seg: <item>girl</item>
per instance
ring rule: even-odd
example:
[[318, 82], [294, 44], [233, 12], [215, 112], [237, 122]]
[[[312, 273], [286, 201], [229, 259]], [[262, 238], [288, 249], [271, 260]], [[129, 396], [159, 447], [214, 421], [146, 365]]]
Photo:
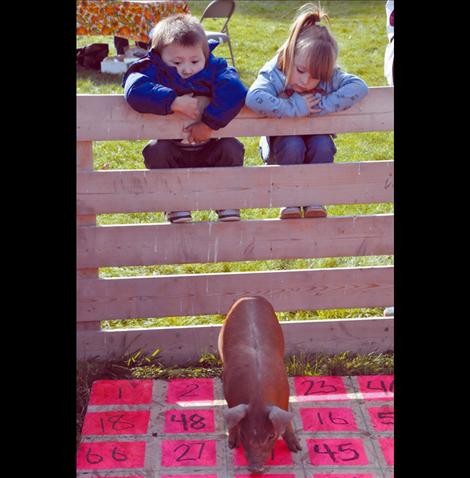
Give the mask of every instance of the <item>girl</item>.
[[[288, 39], [279, 49], [275, 57], [266, 63], [260, 71], [257, 78], [249, 90], [246, 99], [246, 105], [254, 111], [271, 117], [316, 116], [347, 109], [367, 95], [368, 88], [365, 82], [356, 76], [341, 71], [336, 65], [338, 50], [337, 43], [326, 27], [319, 24], [324, 19], [329, 20], [328, 16], [319, 5], [309, 3], [301, 7], [295, 20], [291, 27]], [[288, 165], [293, 164], [313, 164], [333, 162], [336, 148], [330, 134], [319, 135], [283, 136], [261, 137], [259, 149], [262, 159], [268, 164]], [[326, 209], [321, 205], [303, 206], [304, 217], [326, 217]], [[302, 217], [301, 207], [292, 206], [281, 208], [281, 219]]]

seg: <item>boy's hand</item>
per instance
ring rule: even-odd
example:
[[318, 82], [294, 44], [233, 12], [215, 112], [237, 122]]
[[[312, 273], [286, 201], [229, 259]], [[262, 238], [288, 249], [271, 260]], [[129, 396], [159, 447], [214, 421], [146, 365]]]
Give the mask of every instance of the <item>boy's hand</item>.
[[190, 118], [195, 120], [199, 119], [201, 114], [198, 99], [193, 97], [192, 93], [176, 97], [171, 106], [171, 110], [174, 112], [180, 113]]
[[179, 96], [172, 102], [171, 108], [173, 112], [178, 112], [194, 120], [198, 120], [198, 121], [202, 118], [202, 114], [204, 110], [210, 102], [212, 100], [208, 97], [204, 96], [198, 96], [194, 97], [192, 93], [180, 96]]
[[192, 124], [185, 127], [184, 131], [189, 133], [188, 140], [189, 143], [198, 143], [203, 142], [209, 139], [213, 130], [203, 122], [197, 122]]

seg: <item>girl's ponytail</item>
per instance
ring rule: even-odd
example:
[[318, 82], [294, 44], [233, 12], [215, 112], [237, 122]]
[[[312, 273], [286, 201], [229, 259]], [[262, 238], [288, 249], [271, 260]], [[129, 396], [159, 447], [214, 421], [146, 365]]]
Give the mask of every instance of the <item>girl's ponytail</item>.
[[[289, 80], [293, 66], [294, 58], [299, 36], [307, 30], [309, 30], [313, 27], [325, 29], [325, 27], [318, 25], [320, 21], [324, 19], [329, 23], [329, 16], [322, 8], [320, 4], [308, 3], [299, 8], [295, 19], [290, 29], [289, 35], [285, 43], [278, 49], [278, 67], [286, 76], [286, 83]], [[337, 51], [336, 43], [333, 38], [334, 45]]]

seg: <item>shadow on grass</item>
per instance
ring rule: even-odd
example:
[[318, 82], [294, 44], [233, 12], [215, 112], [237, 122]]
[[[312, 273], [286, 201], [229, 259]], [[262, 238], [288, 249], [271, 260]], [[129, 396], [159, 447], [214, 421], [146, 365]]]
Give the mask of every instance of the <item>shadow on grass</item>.
[[76, 74], [77, 80], [81, 80], [90, 81], [94, 85], [99, 86], [104, 85], [108, 85], [121, 86], [122, 74], [113, 74], [101, 73], [101, 71], [88, 69], [78, 65], [77, 66]]

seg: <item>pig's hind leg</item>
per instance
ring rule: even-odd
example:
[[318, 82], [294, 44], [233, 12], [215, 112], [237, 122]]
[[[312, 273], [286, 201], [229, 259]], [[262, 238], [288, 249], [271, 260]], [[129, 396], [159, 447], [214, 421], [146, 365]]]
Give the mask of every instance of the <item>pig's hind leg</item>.
[[292, 426], [292, 424], [289, 424], [286, 429], [286, 430], [282, 436], [288, 447], [290, 451], [296, 452], [302, 450], [302, 449], [294, 433]]

